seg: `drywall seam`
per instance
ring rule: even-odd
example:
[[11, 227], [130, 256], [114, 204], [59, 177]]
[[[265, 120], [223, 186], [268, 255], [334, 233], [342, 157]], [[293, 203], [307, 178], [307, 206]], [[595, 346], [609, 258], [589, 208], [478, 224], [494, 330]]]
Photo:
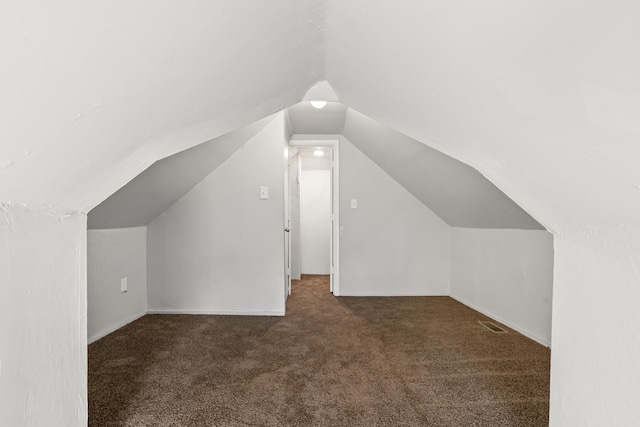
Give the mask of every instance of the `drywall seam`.
[[148, 311], [144, 310], [146, 311], [131, 316], [104, 330], [99, 332], [88, 338], [88, 345], [110, 334], [132, 322], [146, 315]]
[[464, 299], [456, 296], [451, 295], [449, 296], [464, 305], [496, 321], [505, 325], [523, 335], [549, 348], [551, 347], [551, 343], [539, 337], [516, 326], [514, 324], [507, 320], [475, 305], [470, 303]]
[[184, 310], [162, 309], [158, 310], [152, 309], [147, 311], [147, 314], [167, 314], [204, 315], [213, 315], [236, 316], [285, 316], [285, 311], [256, 311], [234, 310]]

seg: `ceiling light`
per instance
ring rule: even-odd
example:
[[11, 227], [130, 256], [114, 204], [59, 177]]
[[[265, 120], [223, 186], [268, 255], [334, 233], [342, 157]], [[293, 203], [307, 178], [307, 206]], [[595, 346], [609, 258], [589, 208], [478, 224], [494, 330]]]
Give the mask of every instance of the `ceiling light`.
[[310, 102], [313, 107], [317, 109], [321, 109], [325, 107], [327, 103], [327, 101], [315, 100], [310, 101]]
[[318, 157], [322, 157], [324, 154], [323, 150], [319, 149], [317, 149], [313, 152], [314, 156]]

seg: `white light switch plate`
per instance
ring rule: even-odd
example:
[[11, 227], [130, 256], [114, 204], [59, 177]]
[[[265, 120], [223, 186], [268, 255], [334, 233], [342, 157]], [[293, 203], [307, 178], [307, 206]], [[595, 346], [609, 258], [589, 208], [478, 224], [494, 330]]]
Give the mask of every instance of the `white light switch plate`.
[[121, 279], [121, 291], [122, 293], [126, 293], [128, 289], [127, 278], [128, 277], [125, 277]]
[[352, 209], [356, 209], [358, 206], [358, 204], [357, 199], [351, 199], [351, 207]]
[[260, 189], [260, 194], [259, 198], [262, 200], [267, 200], [268, 198], [268, 187], [266, 186], [261, 186]]

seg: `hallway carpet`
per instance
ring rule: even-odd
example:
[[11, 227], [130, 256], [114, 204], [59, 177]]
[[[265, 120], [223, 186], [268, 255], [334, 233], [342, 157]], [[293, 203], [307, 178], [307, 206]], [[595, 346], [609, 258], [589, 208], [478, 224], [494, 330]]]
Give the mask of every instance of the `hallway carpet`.
[[460, 426], [515, 427], [548, 425], [550, 350], [511, 330], [505, 334], [494, 334], [477, 323], [486, 317], [448, 297], [333, 297], [328, 291], [328, 276], [308, 276], [293, 284], [293, 295], [288, 299], [286, 317], [201, 316], [197, 315], [147, 315], [89, 346], [89, 426]]

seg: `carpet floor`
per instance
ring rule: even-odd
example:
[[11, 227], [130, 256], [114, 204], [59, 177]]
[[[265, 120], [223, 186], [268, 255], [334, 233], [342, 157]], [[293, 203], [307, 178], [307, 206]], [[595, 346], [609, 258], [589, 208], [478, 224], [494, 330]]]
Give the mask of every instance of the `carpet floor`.
[[448, 297], [334, 297], [328, 291], [328, 276], [305, 276], [302, 281], [294, 281], [286, 317], [171, 315], [148, 315], [88, 346], [89, 426], [471, 426], [548, 426], [550, 350], [511, 330], [504, 334], [495, 334], [477, 323], [488, 318]]

